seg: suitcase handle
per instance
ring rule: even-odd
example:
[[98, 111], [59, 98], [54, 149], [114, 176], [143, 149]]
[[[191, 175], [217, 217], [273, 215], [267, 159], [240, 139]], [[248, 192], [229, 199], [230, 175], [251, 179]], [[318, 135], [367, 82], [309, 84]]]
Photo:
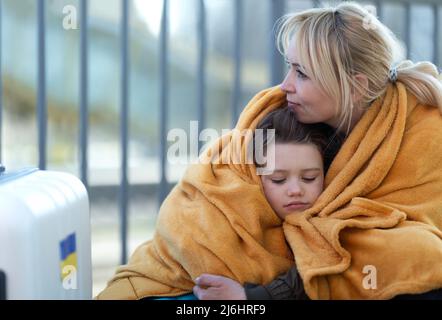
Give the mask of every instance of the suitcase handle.
[[10, 172], [6, 173], [4, 168], [6, 167], [0, 165], [2, 167], [3, 167], [3, 171], [1, 171], [2, 169], [0, 168], [0, 184], [13, 180], [15, 180], [22, 177], [30, 174], [39, 170], [38, 168], [27, 168], [14, 172]]

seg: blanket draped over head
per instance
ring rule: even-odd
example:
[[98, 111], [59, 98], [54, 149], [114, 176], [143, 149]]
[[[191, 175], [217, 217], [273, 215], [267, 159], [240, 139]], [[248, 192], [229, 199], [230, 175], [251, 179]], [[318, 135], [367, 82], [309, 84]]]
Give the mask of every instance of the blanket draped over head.
[[212, 273], [226, 276], [241, 282], [260, 283], [267, 283], [288, 270], [294, 263], [291, 251], [286, 243], [281, 220], [272, 210], [264, 196], [260, 182], [253, 164], [247, 164], [247, 150], [250, 145], [250, 136], [241, 136], [242, 130], [256, 127], [259, 121], [268, 113], [285, 103], [285, 96], [277, 87], [256, 95], [242, 113], [234, 130], [223, 136], [208, 149], [201, 158], [198, 164], [191, 164], [178, 184], [174, 187], [161, 206], [153, 239], [138, 247], [127, 264], [119, 268], [107, 287], [97, 298], [102, 299], [134, 299], [152, 296], [175, 296], [191, 292], [194, 285], [194, 279], [203, 273]]
[[[386, 94], [372, 104], [352, 131], [334, 160], [326, 176], [326, 188], [313, 207], [301, 213], [288, 216], [283, 225], [264, 198], [255, 166], [244, 163], [244, 154], [249, 142], [231, 133], [224, 136], [208, 149], [202, 158], [208, 159], [217, 153], [228, 160], [238, 156], [236, 144], [240, 145], [240, 163], [203, 163], [191, 165], [181, 180], [168, 196], [160, 209], [154, 238], [140, 246], [132, 256], [128, 264], [119, 268], [105, 290], [99, 294], [98, 299], [134, 299], [152, 296], [174, 296], [191, 292], [194, 284], [193, 280], [202, 273], [212, 273], [226, 276], [241, 282], [266, 284], [292, 267], [294, 256], [308, 296], [313, 299], [387, 299], [403, 293], [419, 293], [442, 287], [442, 116], [438, 108], [419, 104], [400, 82], [389, 85]], [[242, 113], [235, 129], [253, 129], [266, 114], [284, 104], [286, 96], [276, 87], [264, 91], [255, 96]]]

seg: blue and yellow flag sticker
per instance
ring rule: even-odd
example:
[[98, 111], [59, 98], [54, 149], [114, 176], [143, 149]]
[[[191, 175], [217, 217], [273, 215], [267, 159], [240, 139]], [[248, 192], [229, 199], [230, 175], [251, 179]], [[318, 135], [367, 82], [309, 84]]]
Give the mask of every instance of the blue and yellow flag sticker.
[[77, 270], [77, 264], [76, 241], [76, 236], [73, 232], [60, 242], [61, 272], [61, 276], [62, 282], [65, 277], [69, 275], [71, 270], [74, 268]]

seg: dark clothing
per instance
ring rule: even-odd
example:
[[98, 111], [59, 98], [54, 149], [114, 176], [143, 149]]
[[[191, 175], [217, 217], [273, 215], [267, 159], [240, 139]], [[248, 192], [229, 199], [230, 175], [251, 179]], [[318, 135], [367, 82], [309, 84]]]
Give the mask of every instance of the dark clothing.
[[261, 285], [247, 284], [244, 286], [246, 295], [248, 300], [305, 300], [309, 298], [305, 293], [304, 289], [303, 282], [298, 272], [296, 267], [292, 267], [287, 273], [278, 277], [270, 283], [266, 285]]
[[324, 149], [323, 152], [324, 170], [325, 174], [328, 170], [333, 160], [337, 154], [345, 140], [345, 135], [341, 133], [337, 132], [335, 132], [330, 126], [330, 130], [329, 134], [330, 138], [327, 145]]

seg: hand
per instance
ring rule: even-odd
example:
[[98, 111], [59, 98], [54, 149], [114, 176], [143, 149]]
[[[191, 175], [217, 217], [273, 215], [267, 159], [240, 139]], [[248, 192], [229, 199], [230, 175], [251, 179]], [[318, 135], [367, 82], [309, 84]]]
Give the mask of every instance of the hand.
[[245, 291], [241, 284], [229, 278], [221, 276], [209, 274], [203, 274], [195, 279], [196, 284], [193, 288], [193, 292], [196, 297], [200, 300], [247, 300], [246, 296]]

